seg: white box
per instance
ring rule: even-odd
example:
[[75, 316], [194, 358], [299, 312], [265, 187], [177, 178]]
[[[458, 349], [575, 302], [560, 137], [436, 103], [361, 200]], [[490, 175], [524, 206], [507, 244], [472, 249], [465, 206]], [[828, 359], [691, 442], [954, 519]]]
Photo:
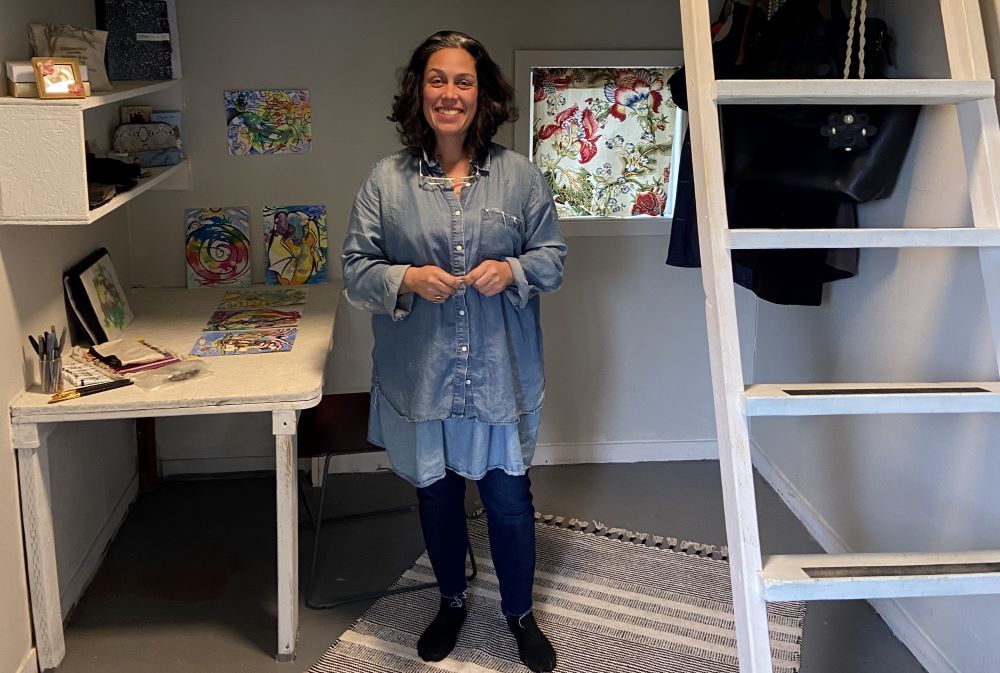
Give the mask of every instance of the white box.
[[[31, 61], [8, 61], [6, 64], [7, 77], [9, 81], [17, 83], [28, 82], [34, 83], [36, 81]], [[82, 81], [89, 81], [88, 69], [86, 65], [80, 64], [79, 68]]]

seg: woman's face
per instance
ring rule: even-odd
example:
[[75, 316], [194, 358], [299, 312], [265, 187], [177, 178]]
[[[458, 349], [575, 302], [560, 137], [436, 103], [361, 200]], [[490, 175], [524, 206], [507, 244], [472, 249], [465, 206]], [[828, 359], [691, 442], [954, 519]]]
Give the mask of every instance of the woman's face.
[[471, 54], [461, 48], [444, 48], [432, 53], [425, 67], [423, 82], [423, 114], [438, 140], [456, 136], [463, 140], [476, 115], [478, 91], [475, 62]]

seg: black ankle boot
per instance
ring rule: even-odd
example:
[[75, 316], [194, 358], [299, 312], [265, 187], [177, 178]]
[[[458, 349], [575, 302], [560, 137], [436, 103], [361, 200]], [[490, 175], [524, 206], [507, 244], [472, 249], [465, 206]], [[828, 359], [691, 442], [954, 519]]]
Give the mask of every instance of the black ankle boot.
[[466, 618], [467, 611], [464, 594], [454, 598], [446, 598], [442, 597], [438, 613], [434, 619], [418, 640], [417, 649], [419, 655], [424, 661], [433, 662], [442, 660], [450, 654], [456, 643], [459, 632]]
[[506, 618], [509, 627], [515, 638], [521, 660], [527, 667], [536, 673], [542, 673], [553, 671], [556, 665], [556, 653], [550, 642], [538, 626], [531, 611], [522, 617], [510, 616]]

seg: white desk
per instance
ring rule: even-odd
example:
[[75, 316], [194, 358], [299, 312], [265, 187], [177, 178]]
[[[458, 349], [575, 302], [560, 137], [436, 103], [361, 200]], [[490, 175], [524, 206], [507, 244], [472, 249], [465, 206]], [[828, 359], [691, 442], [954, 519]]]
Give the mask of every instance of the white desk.
[[[322, 395], [325, 364], [330, 349], [340, 284], [309, 285], [306, 305], [292, 308], [303, 312], [293, 349], [285, 353], [212, 357], [204, 359], [212, 375], [166, 386], [156, 391], [145, 391], [135, 385], [55, 404], [47, 404], [49, 395], [26, 391], [11, 404], [12, 440], [18, 459], [22, 516], [28, 565], [29, 585], [39, 664], [42, 669], [54, 668], [62, 661], [65, 651], [47, 470], [48, 458], [39, 437], [38, 425], [70, 421], [271, 411], [275, 439], [277, 494], [277, 660], [291, 661], [295, 654], [298, 620], [298, 535], [296, 477], [297, 447], [295, 439], [297, 410], [318, 405]], [[134, 289], [131, 304], [136, 317], [125, 336], [140, 336], [182, 354], [189, 352], [225, 290], [219, 288], [197, 289]]]

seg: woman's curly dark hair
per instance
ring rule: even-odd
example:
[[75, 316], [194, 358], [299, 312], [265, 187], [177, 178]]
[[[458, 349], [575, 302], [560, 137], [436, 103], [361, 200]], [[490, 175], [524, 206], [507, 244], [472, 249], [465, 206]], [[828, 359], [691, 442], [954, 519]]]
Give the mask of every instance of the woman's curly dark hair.
[[440, 31], [429, 37], [413, 52], [409, 63], [402, 74], [398, 93], [395, 97], [389, 120], [395, 122], [403, 144], [412, 148], [422, 148], [432, 155], [436, 138], [424, 116], [422, 108], [424, 71], [431, 55], [436, 51], [447, 48], [460, 48], [469, 53], [475, 61], [478, 90], [476, 117], [470, 127], [464, 143], [464, 149], [472, 158], [481, 158], [486, 152], [492, 139], [500, 125], [507, 121], [515, 121], [518, 117], [512, 88], [480, 42], [466, 34], [455, 31]]

